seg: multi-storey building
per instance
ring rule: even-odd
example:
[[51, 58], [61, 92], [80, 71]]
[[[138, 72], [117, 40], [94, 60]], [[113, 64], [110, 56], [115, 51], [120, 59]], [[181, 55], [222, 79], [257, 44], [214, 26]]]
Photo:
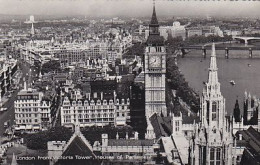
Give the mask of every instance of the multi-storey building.
[[34, 89], [28, 88], [27, 89], [26, 84], [25, 82], [24, 89], [19, 92], [17, 96], [17, 100], [14, 102], [15, 114], [15, 131], [23, 131], [28, 132], [41, 130], [45, 130], [49, 128], [52, 121], [51, 114], [51, 101], [45, 98], [43, 92], [40, 92]]
[[190, 147], [191, 151], [191, 156], [190, 161], [192, 165], [219, 165], [223, 164], [228, 165], [232, 165], [233, 161], [232, 149], [234, 144], [233, 140], [231, 123], [225, 115], [226, 114], [225, 105], [225, 99], [222, 95], [220, 91], [220, 84], [218, 80], [218, 70], [216, 60], [215, 44], [213, 42], [208, 78], [208, 82], [206, 82], [203, 91], [201, 98], [200, 122], [195, 126], [195, 130], [192, 142]]
[[203, 29], [199, 28], [195, 27], [197, 28], [191, 28], [187, 29], [187, 37], [197, 36], [201, 36], [202, 34], [202, 30]]
[[87, 40], [86, 42], [82, 43], [74, 43], [58, 44], [54, 43], [54, 39], [50, 40], [32, 40], [27, 43], [23, 46], [20, 46], [20, 58], [33, 65], [35, 61], [43, 62], [46, 55], [51, 56], [58, 58], [63, 66], [67, 66], [73, 63], [81, 61], [87, 62], [88, 59], [108, 59], [109, 63], [116, 59], [121, 59], [123, 55], [132, 44], [132, 36], [129, 34], [124, 36], [117, 34], [115, 39], [107, 39], [102, 40], [98, 39], [98, 38], [92, 41]]
[[174, 23], [173, 21], [173, 25], [170, 29], [170, 32], [173, 38], [178, 37], [182, 37], [183, 40], [186, 39], [186, 31], [185, 26], [180, 25], [180, 22], [175, 21]]
[[12, 83], [12, 77], [17, 70], [17, 61], [15, 60], [10, 60], [6, 61], [1, 61], [0, 64], [0, 85], [1, 83], [0, 90], [0, 94], [1, 92], [0, 98], [7, 92], [10, 87]]
[[84, 127], [85, 126], [90, 126], [94, 125], [101, 126], [111, 124], [116, 126], [125, 125], [130, 121], [130, 102], [129, 98], [118, 98], [115, 92], [112, 95], [107, 93], [99, 92], [87, 93], [86, 96], [82, 96], [81, 91], [77, 90], [75, 93], [69, 96], [65, 96], [62, 103], [61, 110], [61, 125], [68, 127], [73, 128], [76, 121], [79, 122], [80, 126]]

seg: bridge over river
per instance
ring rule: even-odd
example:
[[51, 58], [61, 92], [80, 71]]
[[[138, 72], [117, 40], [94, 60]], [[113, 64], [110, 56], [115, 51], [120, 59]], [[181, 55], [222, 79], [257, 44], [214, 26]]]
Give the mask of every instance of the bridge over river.
[[[216, 45], [215, 49], [217, 50], [221, 50], [225, 51], [225, 58], [227, 58], [228, 59], [230, 55], [230, 51], [239, 50], [248, 51], [247, 57], [250, 58], [260, 58], [260, 54], [256, 56], [254, 56], [254, 52], [260, 52], [260, 46], [250, 45], [235, 45], [236, 42], [232, 41], [234, 42], [221, 42], [215, 43]], [[181, 56], [183, 57], [192, 50], [201, 50], [201, 54], [205, 59], [209, 51], [210, 53], [211, 51], [211, 45], [213, 44], [209, 43], [211, 44], [197, 45], [183, 46], [179, 48]]]

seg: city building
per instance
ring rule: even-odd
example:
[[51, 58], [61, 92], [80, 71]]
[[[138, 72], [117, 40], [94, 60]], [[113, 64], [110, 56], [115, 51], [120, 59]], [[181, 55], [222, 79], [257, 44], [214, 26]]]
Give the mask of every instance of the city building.
[[116, 136], [116, 139], [110, 139], [108, 138], [108, 134], [102, 134], [102, 139], [101, 144], [97, 141], [94, 143], [93, 150], [101, 152], [102, 156], [105, 157], [111, 157], [111, 159], [107, 159], [102, 162], [105, 165], [111, 165], [124, 164], [128, 165], [135, 164], [155, 164], [155, 161], [152, 160], [157, 156], [155, 150], [159, 150], [159, 145], [154, 142], [154, 140], [150, 139], [139, 139], [138, 134], [137, 132], [134, 133], [134, 137], [129, 137], [128, 133], [126, 132], [125, 138], [119, 137], [118, 133]]
[[187, 29], [187, 37], [196, 36], [201, 36], [202, 34], [202, 29], [195, 27], [197, 28], [191, 28]]
[[[168, 38], [169, 33], [170, 29], [168, 26], [161, 26], [159, 27], [160, 37], [161, 35], [164, 39], [165, 40], [169, 39]], [[149, 33], [148, 32], [148, 34], [149, 34]]]
[[130, 122], [130, 100], [127, 98], [119, 98], [115, 92], [111, 93], [99, 92], [94, 92], [88, 93], [84, 96], [82, 95], [80, 90], [73, 89], [75, 90], [69, 95], [64, 97], [61, 107], [61, 125], [67, 127], [72, 128], [77, 121], [81, 127], [97, 125], [98, 126], [102, 126], [111, 124], [117, 126], [123, 126]]
[[16, 60], [3, 60], [5, 61], [0, 61], [0, 81], [1, 85], [0, 90], [1, 95], [0, 96], [0, 101], [1, 103], [1, 98], [7, 93], [10, 88], [12, 84], [12, 79], [14, 74], [17, 70], [18, 69], [17, 62]]
[[156, 16], [155, 5], [153, 8], [153, 12], [150, 24], [149, 25], [149, 36], [146, 43], [145, 62], [145, 70], [144, 68], [145, 76], [145, 113], [147, 120], [147, 122], [149, 122], [149, 118], [155, 113], [159, 114], [163, 114], [167, 116], [165, 87], [166, 65], [166, 52], [164, 44], [164, 40], [162, 36], [160, 36], [159, 27], [158, 21]]
[[27, 88], [26, 82], [24, 82], [24, 89], [22, 89], [19, 93], [18, 91], [17, 99], [14, 103], [15, 113], [15, 131], [18, 132], [32, 132], [42, 130], [46, 130], [51, 127], [52, 119], [51, 113], [53, 100], [46, 97], [45, 97], [44, 93], [31, 88]]
[[200, 102], [201, 104], [200, 119], [200, 123], [196, 124], [190, 148], [191, 151], [190, 156], [190, 161], [192, 165], [211, 164], [219, 165], [222, 164], [232, 165], [234, 160], [233, 150], [234, 142], [233, 137], [232, 124], [229, 119], [225, 116], [226, 112], [225, 107], [225, 99], [222, 95], [220, 91], [220, 84], [218, 80], [218, 70], [217, 66], [216, 57], [215, 45], [213, 42], [212, 48], [212, 52], [210, 60], [210, 65], [209, 69], [208, 80], [205, 84], [201, 98]]
[[173, 38], [180, 37], [182, 37], [183, 40], [187, 39], [186, 38], [186, 31], [185, 26], [183, 26], [179, 23], [181, 22], [175, 21], [170, 29], [170, 32]]
[[122, 55], [127, 52], [127, 49], [132, 46], [132, 36], [128, 33], [116, 33], [114, 38], [112, 39], [108, 37], [101, 40], [98, 37], [92, 40], [86, 40], [86, 42], [76, 43], [73, 42], [69, 43], [65, 43], [61, 44], [56, 42], [53, 38], [45, 40], [32, 40], [23, 45], [20, 46], [20, 58], [33, 65], [35, 61], [39, 61], [43, 64], [46, 60], [46, 58], [55, 58], [59, 59], [62, 66], [67, 67], [73, 63], [82, 62], [80, 61], [86, 62], [91, 59], [107, 59], [109, 63], [110, 63], [116, 59], [122, 59]]

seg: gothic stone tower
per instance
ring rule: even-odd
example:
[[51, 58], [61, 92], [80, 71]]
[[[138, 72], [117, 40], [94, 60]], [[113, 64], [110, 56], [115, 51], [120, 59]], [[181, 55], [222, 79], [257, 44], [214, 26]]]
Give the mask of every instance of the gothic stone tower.
[[166, 109], [165, 92], [165, 85], [166, 63], [166, 52], [164, 44], [164, 40], [162, 36], [160, 36], [159, 30], [159, 26], [158, 21], [156, 16], [155, 5], [153, 8], [153, 12], [150, 24], [149, 25], [149, 36], [146, 43], [145, 62], [145, 108], [146, 118], [149, 119], [154, 113], [167, 115]]
[[220, 84], [218, 80], [218, 70], [216, 60], [215, 44], [213, 43], [208, 77], [208, 81], [205, 85], [203, 91], [200, 102], [201, 102], [200, 123], [196, 125], [193, 140], [191, 144], [191, 165], [232, 165], [232, 151], [233, 143], [232, 130], [230, 122], [226, 119], [225, 112], [225, 100], [222, 95], [220, 89]]

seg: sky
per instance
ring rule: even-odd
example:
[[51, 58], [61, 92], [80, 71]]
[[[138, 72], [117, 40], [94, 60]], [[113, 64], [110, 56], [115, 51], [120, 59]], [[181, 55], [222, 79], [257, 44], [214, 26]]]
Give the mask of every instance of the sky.
[[[152, 0], [0, 0], [0, 14], [17, 15], [74, 15], [97, 16], [125, 16], [136, 17], [141, 16], [145, 17], [151, 15], [153, 2]], [[199, 1], [191, 0], [187, 1], [167, 0], [156, 0], [156, 9], [158, 17], [163, 16], [185, 16], [198, 15], [221, 16], [249, 16], [260, 17], [260, 1], [241, 1], [243, 0], [235, 1], [212, 1]]]

